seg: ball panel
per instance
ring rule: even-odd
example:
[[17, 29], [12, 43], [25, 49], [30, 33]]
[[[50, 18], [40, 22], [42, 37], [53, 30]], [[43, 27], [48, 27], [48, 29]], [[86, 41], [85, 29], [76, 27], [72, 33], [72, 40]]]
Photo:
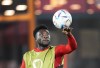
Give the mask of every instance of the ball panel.
[[66, 26], [69, 27], [70, 26], [72, 22], [72, 18], [71, 14], [67, 11], [63, 9], [56, 11], [53, 16], [53, 23], [55, 26], [56, 27], [60, 29], [64, 27], [62, 26]]

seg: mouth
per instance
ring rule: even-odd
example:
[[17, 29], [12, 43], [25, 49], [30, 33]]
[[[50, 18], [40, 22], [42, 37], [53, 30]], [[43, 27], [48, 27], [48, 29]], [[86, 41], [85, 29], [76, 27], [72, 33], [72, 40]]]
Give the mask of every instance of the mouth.
[[50, 40], [44, 40], [42, 41], [47, 41], [48, 42]]
[[44, 39], [43, 42], [49, 42], [51, 40], [47, 39]]
[[47, 46], [50, 42], [50, 40], [44, 40], [41, 42], [45, 45], [46, 44]]

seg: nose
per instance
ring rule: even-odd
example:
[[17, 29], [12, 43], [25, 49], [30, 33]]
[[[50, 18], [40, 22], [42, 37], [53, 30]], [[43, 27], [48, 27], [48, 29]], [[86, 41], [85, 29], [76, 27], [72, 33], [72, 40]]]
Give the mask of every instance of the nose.
[[43, 36], [44, 39], [47, 39], [49, 37], [47, 36]]

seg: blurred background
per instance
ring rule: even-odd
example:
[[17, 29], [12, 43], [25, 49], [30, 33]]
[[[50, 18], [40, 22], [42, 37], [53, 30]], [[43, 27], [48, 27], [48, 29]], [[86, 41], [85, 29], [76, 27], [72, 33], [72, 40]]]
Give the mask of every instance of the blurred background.
[[52, 17], [54, 13], [55, 12], [60, 9], [64, 9], [68, 10], [71, 14], [73, 19], [73, 22], [71, 26], [72, 27], [74, 28], [72, 32], [76, 39], [78, 44], [78, 48], [72, 53], [66, 56], [65, 57], [65, 64], [64, 68], [100, 68], [100, 0], [0, 0], [0, 68], [20, 68], [21, 62], [22, 62], [23, 54], [27, 51], [32, 50], [35, 46], [34, 37], [33, 39], [32, 33], [35, 27], [41, 24], [45, 24], [49, 29], [51, 33], [51, 43], [52, 45], [63, 44], [61, 43], [65, 44], [67, 41], [66, 36], [62, 34], [61, 30], [56, 28], [53, 24], [52, 21]]

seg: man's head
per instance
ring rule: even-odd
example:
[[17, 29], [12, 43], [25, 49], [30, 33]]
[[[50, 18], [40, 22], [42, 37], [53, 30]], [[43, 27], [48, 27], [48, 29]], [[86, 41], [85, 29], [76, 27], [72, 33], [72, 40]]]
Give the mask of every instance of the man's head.
[[33, 33], [34, 37], [35, 37], [36, 41], [40, 46], [45, 47], [49, 45], [50, 41], [50, 34], [47, 27], [43, 25], [37, 27], [36, 28]]

